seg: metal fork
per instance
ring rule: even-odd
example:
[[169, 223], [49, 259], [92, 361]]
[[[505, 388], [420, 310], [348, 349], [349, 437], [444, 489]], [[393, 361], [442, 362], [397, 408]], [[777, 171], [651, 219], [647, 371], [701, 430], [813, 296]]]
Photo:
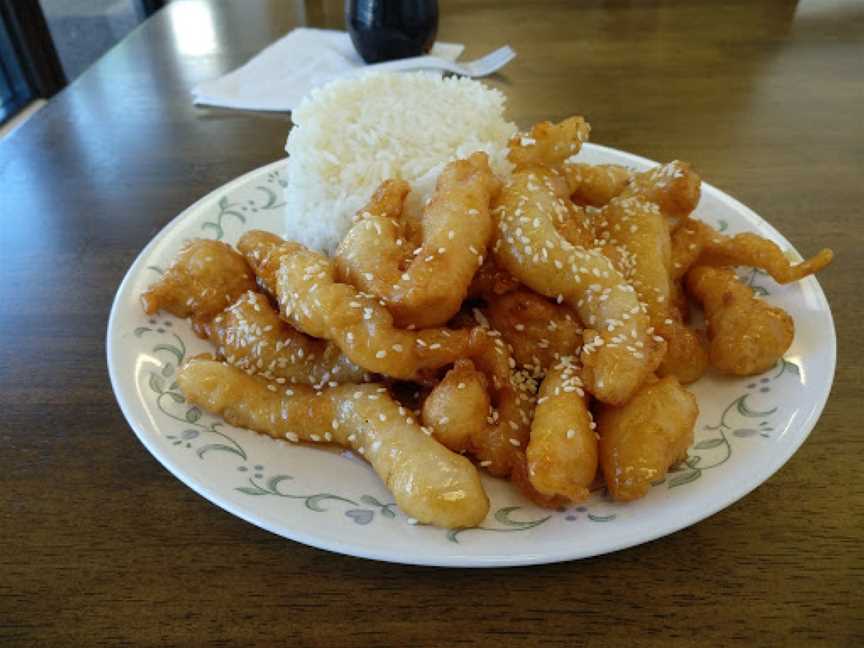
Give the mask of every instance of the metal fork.
[[491, 74], [504, 66], [516, 57], [516, 52], [509, 46], [504, 46], [476, 60], [458, 63], [432, 56], [423, 56], [408, 58], [368, 65], [362, 68], [362, 72], [371, 71], [395, 71], [429, 69], [438, 69], [469, 77], [482, 77]]

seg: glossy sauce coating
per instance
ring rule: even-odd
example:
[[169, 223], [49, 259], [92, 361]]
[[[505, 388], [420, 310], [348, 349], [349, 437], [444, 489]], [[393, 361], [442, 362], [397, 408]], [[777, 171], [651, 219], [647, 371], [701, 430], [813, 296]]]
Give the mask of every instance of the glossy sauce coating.
[[281, 383], [321, 385], [331, 383], [356, 382], [364, 381], [369, 374], [354, 364], [332, 343], [306, 336], [281, 320], [265, 295], [249, 291], [216, 318], [206, 327], [209, 338], [229, 363], [245, 371], [259, 373], [266, 378]]
[[605, 403], [625, 403], [662, 359], [663, 346], [648, 332], [650, 321], [634, 289], [601, 251], [576, 247], [562, 238], [555, 228], [554, 221], [565, 216], [566, 208], [560, 194], [561, 179], [550, 171], [517, 171], [498, 197], [496, 213], [499, 238], [493, 249], [498, 264], [536, 292], [571, 306], [594, 333], [587, 332], [581, 359], [584, 366], [583, 378], [590, 392]]
[[413, 325], [419, 328], [443, 325], [459, 310], [475, 272], [483, 264], [493, 227], [489, 211], [491, 199], [500, 188], [500, 182], [492, 173], [485, 153], [475, 153], [465, 160], [457, 160], [446, 165], [438, 179], [436, 189], [424, 210], [420, 225], [422, 240], [417, 248], [408, 245], [410, 238], [403, 230], [396, 207], [405, 195], [405, 183], [386, 181], [375, 195], [369, 205], [358, 214], [359, 220], [349, 231], [336, 251], [338, 278], [383, 299], [392, 313], [397, 326]]
[[662, 479], [670, 466], [684, 459], [688, 448], [693, 442], [693, 429], [699, 410], [695, 397], [678, 383], [674, 377], [667, 377], [658, 381], [645, 384], [629, 402], [620, 407], [601, 406], [597, 420], [600, 437], [599, 445], [601, 466], [608, 490], [616, 500], [627, 501], [636, 499], [645, 495], [653, 483]]
[[487, 307], [483, 311], [493, 329], [499, 331], [511, 350], [517, 366], [547, 370], [562, 357], [577, 354], [581, 346], [583, 329], [575, 312], [569, 306], [556, 304], [524, 288], [490, 300]]
[[422, 370], [440, 368], [470, 354], [470, 331], [436, 328], [414, 331], [395, 327], [392, 316], [380, 300], [349, 285], [337, 281], [334, 261], [296, 244], [282, 255], [277, 278], [277, 293], [283, 316], [300, 330], [312, 336], [331, 340], [355, 363], [369, 371], [405, 380], [415, 379]]
[[598, 449], [596, 427], [588, 407], [587, 395], [579, 378], [579, 370], [571, 358], [564, 358], [547, 373], [541, 385], [531, 428], [531, 435], [526, 454], [530, 481], [536, 490], [547, 496], [560, 496], [572, 502], [581, 502], [588, 498], [598, 467]]
[[255, 288], [255, 279], [252, 271], [241, 255], [227, 244], [217, 241], [202, 239], [193, 239], [186, 244], [161, 278], [140, 296], [145, 313], [151, 315], [163, 309], [181, 318], [191, 317], [195, 323], [201, 324], [208, 321], [236, 300], [240, 295]]
[[776, 282], [783, 284], [794, 282], [827, 267], [833, 259], [833, 251], [825, 248], [809, 259], [793, 264], [776, 243], [751, 232], [744, 232], [731, 237], [722, 234], [706, 223], [695, 219], [687, 219], [674, 234], [672, 241], [674, 276], [682, 276], [694, 265], [723, 266], [747, 266], [759, 268], [769, 273]]
[[448, 450], [422, 431], [406, 410], [393, 401], [385, 388], [377, 384], [345, 385], [319, 390], [303, 385], [284, 387], [247, 374], [236, 368], [211, 359], [197, 358], [187, 362], [178, 373], [178, 383], [189, 401], [208, 411], [221, 416], [229, 423], [293, 442], [332, 443], [355, 450], [369, 462], [391, 492], [402, 510], [417, 521], [449, 528], [475, 526], [485, 518], [490, 505], [475, 468], [468, 460]]
[[731, 268], [717, 268], [700, 266], [688, 271], [686, 282], [688, 293], [702, 303], [707, 321], [711, 365], [724, 373], [736, 375], [754, 375], [770, 369], [789, 348], [794, 338], [794, 322], [789, 314], [780, 308], [772, 306], [754, 296], [752, 289], [742, 284]]
[[573, 162], [562, 165], [562, 172], [567, 182], [571, 199], [578, 204], [601, 207], [624, 191], [634, 174], [632, 170], [620, 165], [593, 165], [582, 163]]

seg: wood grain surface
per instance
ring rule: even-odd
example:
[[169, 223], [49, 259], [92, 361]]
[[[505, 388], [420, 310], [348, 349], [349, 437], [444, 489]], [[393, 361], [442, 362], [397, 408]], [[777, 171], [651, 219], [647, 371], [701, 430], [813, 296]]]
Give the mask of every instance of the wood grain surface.
[[811, 437], [783, 469], [745, 499], [687, 530], [630, 550], [578, 562], [507, 570], [450, 570], [382, 564], [325, 553], [266, 533], [213, 506], [168, 474], [134, 437], [116, 403], [108, 382], [104, 346], [108, 310], [119, 282], [141, 248], [178, 212], [219, 185], [282, 155], [290, 117], [192, 107], [189, 88], [235, 67], [298, 24], [341, 28], [342, 2], [179, 0], [157, 13], [0, 145], [0, 645], [47, 646], [255, 645], [338, 646], [864, 645], [864, 599], [862, 445], [864, 278], [864, 6], [859, 2], [494, 2], [441, 0], [440, 39], [465, 42], [468, 59], [509, 42], [520, 55], [493, 83], [508, 94], [511, 117], [524, 127], [539, 119], [585, 114], [594, 126], [593, 140], [657, 159], [689, 159], [707, 179], [764, 215], [805, 254], [832, 246], [838, 259], [820, 278], [832, 306], [840, 345], [832, 397]]

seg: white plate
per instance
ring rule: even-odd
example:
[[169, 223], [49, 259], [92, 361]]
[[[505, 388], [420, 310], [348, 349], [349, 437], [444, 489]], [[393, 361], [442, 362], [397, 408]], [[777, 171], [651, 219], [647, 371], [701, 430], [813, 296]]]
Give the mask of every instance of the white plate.
[[[813, 428], [828, 397], [835, 366], [835, 332], [827, 300], [814, 278], [781, 288], [761, 272], [747, 272], [747, 280], [770, 302], [784, 307], [796, 321], [795, 341], [782, 363], [762, 376], [738, 379], [709, 375], [693, 386], [701, 409], [688, 467], [669, 476], [640, 501], [620, 505], [597, 493], [584, 505], [551, 512], [531, 505], [507, 482], [483, 477], [492, 502], [490, 515], [480, 528], [455, 531], [409, 524], [371, 468], [350, 454], [292, 445], [229, 426], [185, 403], [172, 379], [180, 360], [209, 347], [193, 334], [187, 322], [163, 315], [147, 318], [137, 298], [167, 264], [187, 238], [216, 237], [233, 244], [248, 227], [281, 232], [284, 161], [279, 161], [235, 179], [191, 206], [163, 229], [136, 259], [117, 292], [108, 326], [107, 355], [112, 384], [122, 410], [141, 441], [164, 466], [195, 491], [235, 515], [286, 538], [331, 551], [392, 562], [447, 566], [506, 566], [553, 562], [587, 557], [643, 543], [691, 525], [733, 503], [767, 479], [791, 457]], [[787, 240], [750, 209], [706, 183], [696, 215], [727, 232], [753, 230], [792, 251]], [[592, 163], [617, 163], [644, 170], [655, 162], [589, 143], [579, 156]]]

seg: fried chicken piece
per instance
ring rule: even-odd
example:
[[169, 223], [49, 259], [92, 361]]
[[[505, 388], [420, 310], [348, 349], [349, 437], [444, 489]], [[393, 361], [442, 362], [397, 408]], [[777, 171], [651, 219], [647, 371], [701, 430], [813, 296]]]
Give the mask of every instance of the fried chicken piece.
[[557, 124], [546, 121], [534, 125], [528, 134], [517, 134], [509, 142], [508, 158], [518, 169], [539, 166], [559, 169], [569, 157], [578, 153], [583, 143], [588, 140], [590, 133], [590, 125], [580, 116], [573, 116]]
[[[508, 478], [532, 501], [541, 506], [554, 507], [561, 503], [561, 497], [544, 495], [534, 488], [529, 478], [525, 449], [529, 440], [534, 403], [534, 393], [529, 385], [519, 382], [511, 370], [511, 359], [497, 332], [489, 330], [488, 339], [492, 342], [483, 350], [481, 345], [475, 349], [470, 371], [468, 365], [457, 363], [459, 373], [450, 372], [442, 383], [431, 392], [423, 409], [423, 420], [435, 436], [475, 457], [481, 467], [494, 476]], [[488, 386], [488, 396], [484, 398], [479, 389], [482, 381]], [[461, 423], [457, 434], [453, 434], [455, 420]]]
[[501, 477], [509, 476], [528, 442], [534, 402], [533, 394], [526, 391], [517, 384], [512, 369], [515, 364], [497, 330], [475, 329], [471, 355], [474, 366], [486, 376], [490, 399], [490, 407], [486, 414], [486, 426], [472, 437], [470, 451], [490, 474]]
[[688, 293], [703, 305], [707, 322], [711, 365], [724, 373], [736, 375], [754, 375], [770, 369], [790, 347], [794, 337], [794, 321], [788, 313], [780, 308], [771, 306], [754, 296], [751, 288], [740, 283], [732, 269], [698, 266], [687, 272], [686, 283]]
[[589, 209], [576, 205], [568, 198], [560, 198], [563, 216], [555, 219], [555, 228], [564, 240], [577, 247], [590, 248], [595, 245], [596, 235], [594, 230], [593, 208]]
[[329, 383], [362, 382], [368, 379], [368, 373], [353, 363], [332, 343], [306, 336], [281, 320], [265, 295], [249, 291], [205, 326], [209, 338], [230, 364], [248, 372], [252, 372], [279, 383], [322, 385]]
[[638, 196], [625, 197], [621, 196], [614, 199], [595, 214], [595, 228], [597, 235], [595, 246], [601, 248], [606, 256], [611, 259], [626, 281], [635, 288], [640, 301], [645, 304], [651, 325], [655, 327], [668, 317], [672, 287], [670, 278], [671, 256], [670, 236], [663, 217], [656, 204]]
[[548, 369], [562, 357], [577, 354], [581, 346], [583, 329], [576, 314], [569, 306], [555, 304], [529, 290], [520, 289], [489, 301], [484, 313], [493, 329], [500, 332], [505, 342], [510, 345], [516, 364], [525, 367]]
[[666, 218], [671, 232], [697, 207], [701, 194], [701, 177], [685, 162], [676, 160], [652, 168], [647, 171], [636, 174], [620, 195], [624, 197], [639, 196], [657, 205]]
[[534, 488], [546, 497], [561, 497], [571, 502], [581, 502], [587, 499], [598, 468], [598, 447], [594, 424], [579, 375], [579, 369], [570, 357], [563, 357], [546, 375], [541, 386], [532, 424], [530, 439], [526, 453], [529, 479]]
[[623, 192], [634, 175], [632, 170], [622, 166], [609, 164], [595, 165], [574, 162], [563, 164], [562, 171], [567, 182], [571, 199], [577, 204], [601, 207]]
[[492, 256], [488, 256], [474, 276], [468, 290], [467, 299], [473, 299], [482, 298], [493, 299], [513, 291], [519, 288], [519, 282], [513, 276], [497, 267]]
[[476, 369], [472, 361], [464, 359], [457, 361], [440, 382], [429, 394], [422, 405], [422, 419], [425, 425], [432, 429], [434, 438], [454, 452], [464, 452], [472, 448], [472, 439], [480, 438], [487, 424], [486, 418], [491, 406], [486, 377]]
[[337, 278], [385, 300], [397, 326], [431, 327], [444, 324], [458, 311], [476, 271], [482, 265], [493, 227], [489, 209], [491, 198], [500, 189], [500, 182], [491, 171], [486, 153], [478, 152], [463, 160], [457, 160], [446, 165], [438, 179], [436, 189], [422, 216], [422, 245], [412, 250], [405, 242], [407, 238], [398, 219], [402, 200], [407, 192], [405, 182], [385, 181], [367, 206], [358, 213], [359, 220], [349, 231], [336, 250]]
[[556, 229], [555, 222], [567, 216], [566, 200], [568, 188], [560, 175], [548, 170], [536, 168], [517, 171], [498, 197], [495, 212], [498, 227], [497, 240], [493, 247], [496, 263], [533, 290], [560, 303], [566, 302], [577, 312], [587, 329], [584, 334], [585, 343], [582, 348], [583, 379], [589, 391], [601, 401], [614, 404], [624, 403], [632, 396], [648, 375], [655, 370], [665, 350], [664, 344], [649, 333], [650, 319], [643, 309], [636, 293], [608, 258], [598, 251], [576, 247], [563, 239]]
[[639, 173], [618, 165], [593, 165], [581, 163], [567, 163], [561, 168], [569, 186], [571, 198], [578, 204], [602, 207], [617, 197], [639, 197], [657, 204], [666, 219], [670, 230], [675, 228], [679, 222], [693, 211], [699, 202], [701, 191], [701, 179], [687, 163], [676, 160]]
[[698, 379], [707, 368], [708, 354], [706, 346], [699, 334], [684, 325], [679, 310], [681, 295], [678, 287], [671, 278], [671, 244], [668, 229], [659, 207], [639, 196], [622, 196], [615, 198], [596, 215], [598, 236], [597, 243], [635, 289], [646, 309], [653, 329], [652, 335], [661, 337], [666, 342], [666, 352], [657, 370], [659, 376], [674, 375], [683, 383], [688, 384]]
[[276, 274], [279, 268], [282, 254], [290, 251], [295, 244], [289, 243], [278, 236], [269, 232], [261, 230], [250, 230], [243, 234], [237, 244], [237, 248], [254, 272], [258, 285], [272, 297], [276, 299]]
[[176, 377], [181, 389], [189, 401], [208, 411], [221, 416], [229, 423], [292, 442], [333, 443], [356, 451], [366, 459], [384, 482], [405, 514], [421, 522], [448, 528], [469, 527], [479, 524], [488, 513], [489, 502], [474, 466], [466, 459], [450, 451], [425, 434], [402, 407], [392, 400], [386, 389], [376, 384], [344, 385], [317, 392], [311, 387], [298, 385], [286, 389], [217, 361], [198, 358], [185, 363]]
[[684, 324], [681, 320], [679, 311], [674, 308], [669, 310], [669, 317], [655, 326], [655, 333], [664, 339], [667, 345], [667, 350], [656, 372], [659, 377], [675, 376], [682, 385], [690, 384], [698, 380], [707, 370], [709, 363], [709, 355], [707, 342], [704, 337], [704, 331], [693, 329]]
[[333, 341], [351, 361], [368, 371], [404, 380], [417, 379], [423, 370], [440, 368], [470, 354], [471, 344], [471, 331], [434, 328], [415, 331], [396, 328], [389, 310], [376, 298], [336, 279], [335, 264], [331, 259], [297, 244], [282, 245], [276, 290], [283, 318], [305, 334]]
[[165, 310], [178, 317], [192, 319], [196, 329], [214, 317], [247, 291], [255, 288], [254, 275], [242, 256], [228, 245], [218, 241], [202, 239], [193, 239], [184, 246], [162, 277], [140, 296], [144, 311], [149, 315]]
[[699, 411], [695, 397], [671, 376], [655, 382], [646, 383], [627, 404], [619, 407], [600, 406], [597, 422], [600, 435], [599, 448], [600, 462], [608, 490], [615, 500], [628, 501], [644, 497], [652, 483], [664, 478], [669, 467], [686, 458], [688, 448], [693, 442], [693, 430]]
[[674, 234], [672, 240], [673, 276], [681, 277], [694, 265], [721, 266], [747, 266], [759, 268], [769, 273], [775, 281], [781, 284], [791, 283], [823, 269], [833, 261], [833, 252], [829, 249], [823, 249], [811, 258], [794, 265], [774, 242], [750, 232], [741, 233], [731, 237], [725, 236], [706, 223], [688, 218]]

